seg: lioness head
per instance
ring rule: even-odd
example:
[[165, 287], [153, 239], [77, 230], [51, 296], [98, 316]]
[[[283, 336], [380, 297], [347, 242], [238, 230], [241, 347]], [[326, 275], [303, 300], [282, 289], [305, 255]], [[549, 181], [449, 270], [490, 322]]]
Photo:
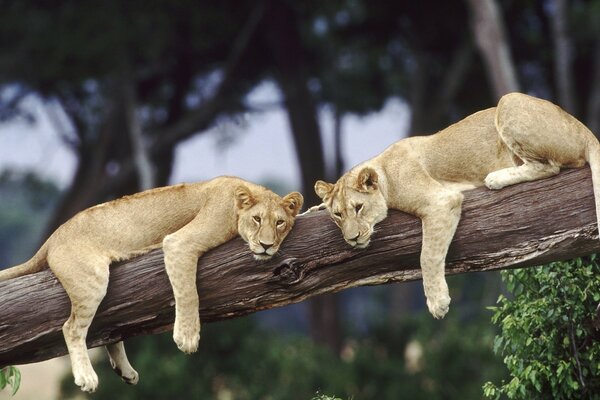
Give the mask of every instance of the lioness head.
[[297, 192], [291, 193], [282, 198], [271, 191], [251, 192], [244, 184], [235, 189], [235, 199], [238, 212], [238, 233], [248, 244], [256, 259], [263, 260], [271, 258], [278, 250], [282, 242], [294, 225], [295, 219], [303, 204], [303, 196]]
[[387, 205], [384, 197], [379, 188], [378, 175], [376, 171], [368, 166], [355, 171], [353, 170], [343, 175], [334, 185], [320, 180], [315, 183], [315, 192], [322, 199], [335, 223], [339, 226], [347, 243], [356, 248], [364, 248], [368, 246], [376, 224], [384, 219], [387, 215]]

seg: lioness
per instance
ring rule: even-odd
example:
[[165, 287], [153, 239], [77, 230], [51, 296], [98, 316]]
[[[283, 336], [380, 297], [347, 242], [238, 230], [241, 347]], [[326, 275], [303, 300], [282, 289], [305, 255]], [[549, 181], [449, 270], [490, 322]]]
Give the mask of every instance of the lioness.
[[352, 247], [363, 248], [369, 244], [375, 225], [386, 217], [388, 208], [400, 210], [417, 216], [422, 220], [422, 249], [420, 259], [424, 289], [429, 310], [435, 318], [442, 318], [448, 311], [450, 300], [444, 270], [445, 257], [461, 215], [462, 191], [485, 185], [492, 190], [522, 182], [540, 179], [558, 174], [560, 168], [583, 167], [587, 160], [591, 167], [597, 214], [600, 218], [600, 145], [592, 133], [578, 120], [550, 102], [519, 93], [511, 93], [501, 98], [496, 108], [487, 109], [476, 113], [431, 136], [405, 138], [395, 143], [379, 155], [355, 167], [344, 175], [334, 184], [318, 181], [314, 189], [341, 230], [344, 238]]
[[[0, 272], [0, 281], [39, 271], [48, 265], [59, 280], [70, 298], [72, 307], [70, 316], [63, 326], [63, 333], [70, 357], [75, 382], [82, 390], [92, 392], [97, 388], [98, 378], [91, 365], [86, 346], [86, 334], [98, 307], [106, 292], [109, 279], [109, 266], [111, 262], [128, 259], [162, 246], [167, 273], [174, 292], [176, 313], [173, 337], [179, 349], [187, 353], [196, 351], [200, 336], [199, 305], [196, 283], [197, 259], [207, 251], [239, 235], [246, 241], [255, 258], [261, 260], [270, 258], [277, 252], [282, 242], [294, 225], [295, 217], [303, 205], [303, 196], [295, 191], [282, 198], [264, 187], [233, 177], [220, 177], [209, 181], [191, 184], [183, 184], [150, 190], [95, 206], [80, 212], [57, 229], [34, 256], [24, 264]], [[139, 376], [127, 359], [122, 341], [106, 346], [112, 367], [127, 383], [136, 384]]]

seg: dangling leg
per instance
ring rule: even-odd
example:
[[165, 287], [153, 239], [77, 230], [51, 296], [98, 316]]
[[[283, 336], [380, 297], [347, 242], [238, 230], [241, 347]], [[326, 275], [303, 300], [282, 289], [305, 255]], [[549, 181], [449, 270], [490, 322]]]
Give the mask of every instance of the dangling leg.
[[173, 334], [173, 339], [180, 350], [186, 353], [194, 353], [197, 349], [200, 337], [199, 300], [196, 285], [197, 263], [200, 253], [185, 241], [182, 235], [177, 233], [166, 236], [163, 243], [164, 260], [168, 277], [174, 292], [175, 304], [175, 320]]
[[63, 333], [70, 357], [75, 382], [83, 391], [92, 392], [96, 390], [98, 383], [98, 378], [92, 367], [87, 350], [86, 341], [87, 332], [99, 305], [106, 293], [109, 277], [109, 259], [93, 253], [85, 254], [76, 245], [68, 248], [53, 249], [48, 258], [49, 266], [61, 283], [71, 301], [71, 312], [70, 316], [63, 326]]
[[443, 318], [448, 311], [450, 302], [451, 301], [445, 277], [445, 258], [460, 218], [463, 195], [459, 192], [446, 192], [438, 194], [437, 198], [429, 205], [421, 216], [423, 236], [420, 261], [421, 265], [424, 290], [429, 311], [437, 319]]
[[138, 383], [139, 378], [138, 374], [128, 361], [123, 342], [119, 340], [119, 342], [105, 346], [108, 353], [110, 362], [113, 369], [126, 383], [134, 385]]
[[209, 211], [203, 210], [198, 213], [195, 219], [179, 230], [165, 237], [163, 241], [164, 260], [168, 277], [172, 286], [175, 300], [175, 320], [173, 332], [173, 338], [179, 349], [186, 353], [191, 353], [197, 350], [200, 337], [199, 300], [196, 284], [198, 258], [207, 251], [231, 239], [235, 234], [232, 230], [212, 222], [216, 218]]

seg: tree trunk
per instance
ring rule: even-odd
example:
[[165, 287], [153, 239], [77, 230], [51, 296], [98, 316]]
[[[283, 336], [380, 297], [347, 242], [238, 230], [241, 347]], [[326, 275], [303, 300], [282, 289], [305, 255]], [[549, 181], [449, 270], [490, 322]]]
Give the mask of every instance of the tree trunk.
[[495, 0], [467, 0], [472, 16], [472, 27], [476, 41], [485, 63], [495, 96], [499, 99], [502, 95], [519, 90], [514, 64], [510, 52], [510, 48], [506, 36], [501, 14], [498, 6]]
[[[200, 314], [204, 322], [216, 321], [302, 301], [312, 296], [364, 285], [374, 285], [420, 279], [419, 258], [421, 243], [421, 223], [416, 217], [394, 211], [380, 224], [370, 246], [362, 250], [353, 249], [344, 242], [337, 227], [324, 210], [300, 217], [278, 255], [268, 262], [256, 262], [241, 239], [235, 239], [206, 253], [199, 261], [197, 283], [201, 301]], [[447, 275], [537, 265], [600, 251], [596, 222], [594, 199], [589, 168], [562, 171], [557, 177], [516, 185], [496, 192], [481, 188], [465, 192], [463, 215], [447, 257]], [[88, 333], [88, 343], [92, 348], [138, 335], [163, 332], [172, 329], [174, 317], [174, 302], [161, 251], [157, 250], [138, 258], [111, 266], [111, 279], [107, 294]], [[69, 301], [64, 291], [49, 269], [38, 273], [0, 283], [0, 302], [2, 306], [0, 326], [0, 366], [39, 361], [66, 354], [61, 328], [69, 313]]]
[[572, 61], [573, 59], [573, 46], [568, 33], [567, 16], [567, 0], [552, 0], [551, 23], [554, 48], [554, 55], [555, 81], [558, 95], [557, 99], [562, 108], [574, 115], [577, 115], [573, 85]]
[[120, 76], [120, 85], [122, 93], [122, 104], [125, 121], [125, 125], [131, 145], [133, 161], [138, 179], [138, 190], [141, 191], [150, 189], [156, 187], [155, 168], [151, 160], [147, 143], [138, 114], [137, 87], [134, 74], [130, 66], [126, 64], [122, 69]]
[[[118, 120], [117, 103], [114, 96], [105, 98], [101, 125], [97, 128], [87, 127], [75, 124], [79, 130], [92, 129], [97, 129], [97, 132], [78, 132], [80, 142], [77, 147], [78, 162], [74, 178], [69, 189], [63, 195], [46, 228], [41, 243], [59, 226], [81, 210], [101, 201], [96, 196], [97, 187], [105, 181], [106, 175], [106, 163], [109, 156], [109, 150], [114, 137], [121, 128]], [[76, 115], [71, 117], [75, 119]]]
[[[308, 73], [306, 69], [307, 61], [297, 25], [296, 17], [292, 8], [284, 1], [275, 0], [267, 3], [267, 9], [265, 17], [265, 40], [270, 51], [276, 72], [275, 77], [283, 95], [301, 173], [302, 188], [307, 206], [320, 203], [320, 199], [316, 196], [313, 187], [315, 180], [326, 179], [324, 156], [321, 140], [321, 133], [317, 117], [317, 110], [308, 87]], [[311, 335], [317, 343], [325, 344], [338, 354], [341, 347], [341, 335], [337, 302], [329, 295], [312, 299], [310, 306]]]

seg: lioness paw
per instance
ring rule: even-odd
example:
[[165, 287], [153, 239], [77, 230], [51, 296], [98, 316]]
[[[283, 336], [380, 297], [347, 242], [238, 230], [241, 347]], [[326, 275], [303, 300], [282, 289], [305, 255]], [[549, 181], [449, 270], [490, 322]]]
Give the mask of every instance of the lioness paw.
[[91, 393], [97, 389], [98, 383], [98, 377], [90, 365], [89, 367], [85, 367], [74, 369], [73, 372], [75, 384], [80, 387], [83, 391]]
[[439, 297], [427, 297], [427, 305], [430, 312], [434, 318], [439, 319], [443, 318], [449, 310], [449, 305], [451, 301], [450, 296], [443, 296]]
[[505, 182], [503, 180], [496, 171], [491, 173], [487, 175], [484, 181], [485, 186], [490, 189], [495, 190], [501, 189], [506, 186]]
[[178, 348], [183, 352], [189, 354], [193, 353], [197, 351], [199, 342], [200, 336], [199, 334], [195, 335], [179, 335], [173, 334], [173, 338]]
[[173, 336], [174, 341], [179, 349], [185, 353], [189, 354], [193, 353], [197, 351], [200, 338], [200, 329], [192, 330], [188, 329], [178, 328], [178, 324], [176, 322], [174, 331]]

